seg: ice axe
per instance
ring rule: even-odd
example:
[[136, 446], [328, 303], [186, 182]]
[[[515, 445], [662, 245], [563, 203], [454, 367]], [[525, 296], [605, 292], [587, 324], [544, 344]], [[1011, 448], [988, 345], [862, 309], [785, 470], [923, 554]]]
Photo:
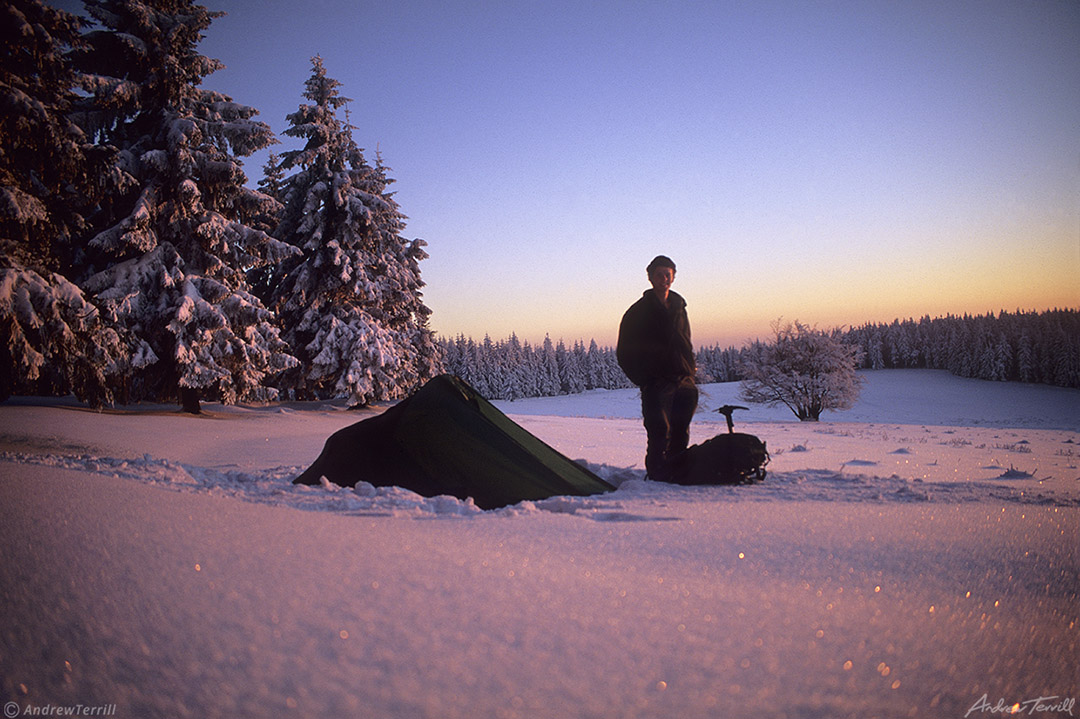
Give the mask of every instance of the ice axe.
[[734, 410], [740, 409], [743, 410], [748, 410], [748, 408], [743, 406], [729, 405], [725, 405], [716, 409], [715, 411], [725, 416], [729, 433], [734, 433], [733, 417], [732, 417]]

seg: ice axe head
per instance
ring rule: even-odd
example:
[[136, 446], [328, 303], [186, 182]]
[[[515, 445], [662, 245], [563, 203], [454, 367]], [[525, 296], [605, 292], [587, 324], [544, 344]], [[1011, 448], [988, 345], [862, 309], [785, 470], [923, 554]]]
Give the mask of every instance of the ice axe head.
[[729, 405], [725, 405], [716, 409], [715, 411], [724, 415], [726, 419], [729, 433], [733, 433], [733, 412], [738, 409], [747, 410], [748, 408], [743, 406]]

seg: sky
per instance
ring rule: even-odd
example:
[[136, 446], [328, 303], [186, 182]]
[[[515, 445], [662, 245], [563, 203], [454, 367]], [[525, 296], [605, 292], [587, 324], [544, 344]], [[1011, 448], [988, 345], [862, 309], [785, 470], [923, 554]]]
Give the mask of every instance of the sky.
[[[409, 220], [405, 235], [426, 239], [430, 257], [421, 264], [432, 328], [441, 335], [544, 340], [615, 342], [621, 313], [648, 288], [645, 267], [655, 254], [669, 255], [678, 266], [674, 289], [686, 298], [696, 344], [729, 346], [769, 334], [776, 319], [826, 328], [950, 314], [1080, 307], [1080, 3], [1074, 0], [874, 1], [527, 1], [205, 0], [206, 7], [228, 13], [213, 23], [199, 50], [227, 65], [203, 83], [259, 110], [260, 118], [280, 133], [299, 104], [314, 54], [343, 86], [356, 139], [372, 163], [378, 151], [395, 179], [396, 198]], [[251, 184], [261, 177], [265, 151], [245, 161]], [[276, 152], [297, 146], [284, 136]]]

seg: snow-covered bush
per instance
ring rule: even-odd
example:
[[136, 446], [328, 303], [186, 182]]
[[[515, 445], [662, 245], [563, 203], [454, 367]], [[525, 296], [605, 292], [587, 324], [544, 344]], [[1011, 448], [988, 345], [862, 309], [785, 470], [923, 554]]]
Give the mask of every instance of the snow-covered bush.
[[783, 326], [778, 322], [774, 324], [775, 339], [770, 342], [756, 342], [750, 345], [743, 358], [740, 397], [746, 401], [774, 406], [780, 404], [787, 406], [802, 421], [817, 421], [822, 411], [851, 408], [858, 396], [863, 381], [856, 373], [856, 367], [861, 358], [861, 351], [857, 346], [844, 344], [833, 336], [796, 321]]

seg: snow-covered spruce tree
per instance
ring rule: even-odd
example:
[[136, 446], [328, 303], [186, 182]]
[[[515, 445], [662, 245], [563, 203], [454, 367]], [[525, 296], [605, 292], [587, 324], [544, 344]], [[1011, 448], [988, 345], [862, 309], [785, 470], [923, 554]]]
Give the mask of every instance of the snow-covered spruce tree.
[[283, 207], [281, 200], [282, 186], [284, 176], [283, 171], [280, 167], [280, 157], [272, 152], [263, 168], [263, 176], [257, 183], [260, 194], [259, 203], [252, 208], [253, 212], [246, 213], [248, 224], [273, 236], [276, 230]]
[[747, 347], [740, 370], [743, 375], [739, 396], [746, 401], [774, 406], [780, 404], [787, 406], [802, 421], [817, 421], [822, 411], [851, 408], [858, 396], [863, 379], [855, 373], [862, 352], [857, 346], [844, 344], [836, 337], [798, 322], [784, 326], [778, 321], [774, 325], [775, 339], [770, 342], [756, 342]]
[[263, 176], [258, 182], [258, 188], [266, 195], [280, 202], [283, 197], [283, 191], [285, 175], [284, 171], [281, 165], [281, 157], [275, 153], [270, 153], [267, 161], [263, 167]]
[[581, 341], [576, 341], [570, 350], [566, 348], [564, 343], [561, 339], [556, 346], [556, 359], [559, 372], [561, 394], [576, 394], [585, 391], [586, 385], [584, 367], [584, 348]]
[[305, 140], [304, 148], [282, 153], [281, 167], [288, 173], [284, 186], [284, 213], [276, 234], [302, 250], [302, 258], [283, 264], [273, 284], [272, 301], [282, 319], [285, 337], [301, 361], [301, 368], [288, 376], [299, 397], [346, 397], [351, 406], [401, 397], [440, 371], [439, 351], [428, 325], [429, 310], [422, 302], [419, 262], [427, 257], [423, 241], [403, 239], [405, 219], [388, 188], [390, 181], [381, 160], [372, 168], [351, 136], [353, 128], [336, 114], [348, 100], [337, 91], [341, 84], [327, 75], [320, 57], [314, 58], [303, 96], [308, 101], [288, 116], [287, 135]]
[[82, 194], [88, 190], [86, 160], [79, 130], [66, 116], [74, 95], [75, 74], [64, 54], [79, 41], [80, 18], [44, 5], [40, 0], [13, 0], [0, 7], [0, 240], [4, 254], [20, 264], [64, 272], [70, 243], [65, 241], [82, 223], [77, 211]]
[[539, 396], [557, 396], [560, 392], [559, 371], [556, 356], [556, 351], [549, 335], [545, 335], [544, 341], [540, 349], [538, 388]]
[[224, 95], [198, 87], [203, 78], [223, 65], [196, 52], [204, 31], [218, 15], [189, 0], [85, 0], [86, 9], [101, 27], [85, 34], [86, 49], [74, 55], [87, 96], [78, 109], [77, 121], [100, 144], [114, 149], [116, 160], [109, 172], [110, 192], [97, 206], [89, 243], [96, 272], [81, 282], [111, 321], [129, 334], [133, 366], [127, 388], [131, 400], [181, 398], [186, 409], [197, 412], [199, 395], [228, 401], [273, 399], [276, 391], [266, 386], [270, 377], [296, 364], [274, 323], [274, 317], [249, 290], [245, 273], [263, 264], [281, 261], [298, 251], [248, 223], [272, 210], [273, 199], [246, 187], [240, 159], [277, 141], [268, 125], [251, 119], [258, 112]]
[[[269, 199], [258, 214], [251, 219], [249, 223], [253, 228], [264, 231], [271, 236], [276, 236], [276, 231], [284, 207], [283, 202], [284, 171], [281, 166], [281, 157], [272, 152], [263, 167], [263, 176], [257, 183], [260, 192]], [[279, 278], [280, 264], [267, 263], [251, 268], [247, 273], [247, 280], [252, 292], [263, 304], [269, 304], [275, 283]], [[299, 256], [293, 255], [292, 260]]]
[[123, 371], [124, 352], [116, 332], [102, 325], [97, 310], [65, 276], [73, 270], [73, 237], [84, 228], [81, 212], [95, 192], [93, 160], [96, 155], [69, 116], [76, 76], [65, 54], [80, 42], [81, 19], [35, 0], [13, 0], [0, 7], [0, 400], [14, 393], [39, 394], [75, 393], [78, 398], [96, 406], [112, 401], [108, 378]]

